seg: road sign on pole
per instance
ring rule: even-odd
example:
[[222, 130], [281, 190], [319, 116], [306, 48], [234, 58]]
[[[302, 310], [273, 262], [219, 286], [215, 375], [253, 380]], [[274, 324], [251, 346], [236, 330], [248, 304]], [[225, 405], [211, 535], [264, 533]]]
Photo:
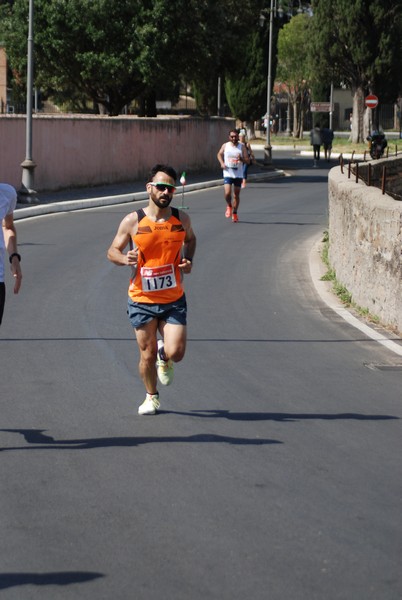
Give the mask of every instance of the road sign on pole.
[[368, 95], [365, 99], [365, 104], [367, 108], [376, 108], [379, 102], [379, 100], [377, 96], [373, 95]]
[[311, 102], [310, 107], [311, 112], [332, 112], [333, 108], [332, 107], [331, 102]]

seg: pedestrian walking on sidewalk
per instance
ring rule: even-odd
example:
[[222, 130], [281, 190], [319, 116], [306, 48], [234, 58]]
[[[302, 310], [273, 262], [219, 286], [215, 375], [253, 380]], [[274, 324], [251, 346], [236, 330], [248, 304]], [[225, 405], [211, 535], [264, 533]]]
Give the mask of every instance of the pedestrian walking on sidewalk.
[[332, 143], [334, 138], [334, 134], [333, 130], [327, 127], [326, 127], [321, 130], [321, 138], [324, 150], [325, 160], [330, 163], [332, 147]]
[[109, 260], [118, 266], [128, 266], [132, 269], [128, 293], [128, 315], [135, 332], [140, 354], [139, 370], [146, 392], [146, 398], [137, 411], [141, 415], [154, 415], [160, 407], [157, 379], [163, 385], [169, 385], [173, 378], [173, 363], [181, 361], [185, 355], [186, 339], [187, 307], [183, 284], [183, 274], [191, 274], [196, 244], [196, 237], [193, 231], [190, 218], [186, 213], [170, 206], [176, 187], [177, 173], [170, 165], [157, 164], [151, 169], [146, 186], [149, 198], [146, 208], [137, 210], [126, 216], [122, 221], [107, 254]]
[[11, 273], [14, 279], [14, 294], [17, 294], [20, 290], [22, 279], [21, 266], [20, 268], [21, 257], [18, 253], [16, 227], [15, 229], [13, 214], [16, 207], [17, 199], [17, 194], [15, 188], [7, 184], [0, 184], [0, 220], [2, 225], [0, 237], [0, 325], [1, 325], [4, 309], [6, 293], [5, 276], [6, 253], [8, 252]]
[[[240, 194], [243, 177], [243, 165], [249, 164], [250, 160], [247, 153], [245, 146], [239, 142], [239, 135], [237, 130], [231, 130], [229, 133], [229, 141], [223, 144], [217, 154], [217, 158], [223, 171], [224, 185], [224, 196], [226, 204], [226, 209], [225, 216], [232, 219], [234, 223], [238, 223], [238, 210], [240, 202]], [[233, 200], [232, 197], [232, 186], [233, 188]]]
[[317, 123], [314, 128], [310, 130], [310, 142], [313, 147], [314, 155], [314, 164], [318, 161], [320, 160], [320, 148], [322, 144], [321, 133], [320, 127]]

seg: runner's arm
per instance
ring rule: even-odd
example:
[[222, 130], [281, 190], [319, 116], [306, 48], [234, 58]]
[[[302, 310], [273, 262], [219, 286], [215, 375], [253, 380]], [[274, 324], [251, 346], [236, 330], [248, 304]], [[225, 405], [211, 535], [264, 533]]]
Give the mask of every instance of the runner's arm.
[[18, 254], [17, 243], [17, 235], [14, 223], [13, 214], [10, 214], [5, 216], [2, 222], [3, 234], [5, 243], [9, 256], [14, 255], [11, 261], [10, 266], [11, 272], [14, 279], [14, 293], [17, 294], [20, 289], [22, 281], [22, 274], [20, 265], [20, 261], [17, 255]]
[[138, 252], [138, 248], [131, 249], [125, 254], [123, 252], [129, 243], [132, 236], [135, 232], [138, 224], [138, 218], [136, 213], [132, 213], [124, 218], [120, 224], [117, 232], [107, 253], [107, 257], [110, 261], [119, 266], [133, 266], [137, 264]]
[[225, 168], [224, 156], [225, 144], [223, 144], [217, 154], [217, 158], [219, 162], [222, 169], [226, 169]]

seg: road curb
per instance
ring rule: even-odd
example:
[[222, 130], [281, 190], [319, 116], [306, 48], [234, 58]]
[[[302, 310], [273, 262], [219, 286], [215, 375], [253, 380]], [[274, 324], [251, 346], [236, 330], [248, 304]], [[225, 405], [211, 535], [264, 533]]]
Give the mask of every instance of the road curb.
[[[45, 204], [41, 204], [17, 209], [14, 213], [14, 220], [20, 220], [26, 218], [37, 216], [42, 216], [62, 212], [66, 212], [112, 205], [121, 204], [138, 201], [147, 200], [148, 196], [147, 191], [126, 194], [105, 196], [94, 198], [85, 198], [74, 200], [69, 200]], [[223, 182], [221, 178], [219, 179], [191, 184], [184, 186], [184, 194], [203, 189], [222, 186]], [[261, 180], [265, 179], [286, 176], [283, 170], [276, 170], [263, 173], [250, 174], [247, 180]], [[177, 195], [181, 194], [181, 189], [179, 185]]]

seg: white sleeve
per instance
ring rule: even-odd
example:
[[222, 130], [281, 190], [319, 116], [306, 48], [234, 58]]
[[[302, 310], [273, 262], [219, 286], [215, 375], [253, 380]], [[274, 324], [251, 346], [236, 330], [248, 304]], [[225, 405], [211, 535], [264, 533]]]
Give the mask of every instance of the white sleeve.
[[17, 201], [17, 194], [15, 188], [10, 185], [6, 184], [0, 184], [0, 212], [1, 218], [13, 213], [16, 207]]

